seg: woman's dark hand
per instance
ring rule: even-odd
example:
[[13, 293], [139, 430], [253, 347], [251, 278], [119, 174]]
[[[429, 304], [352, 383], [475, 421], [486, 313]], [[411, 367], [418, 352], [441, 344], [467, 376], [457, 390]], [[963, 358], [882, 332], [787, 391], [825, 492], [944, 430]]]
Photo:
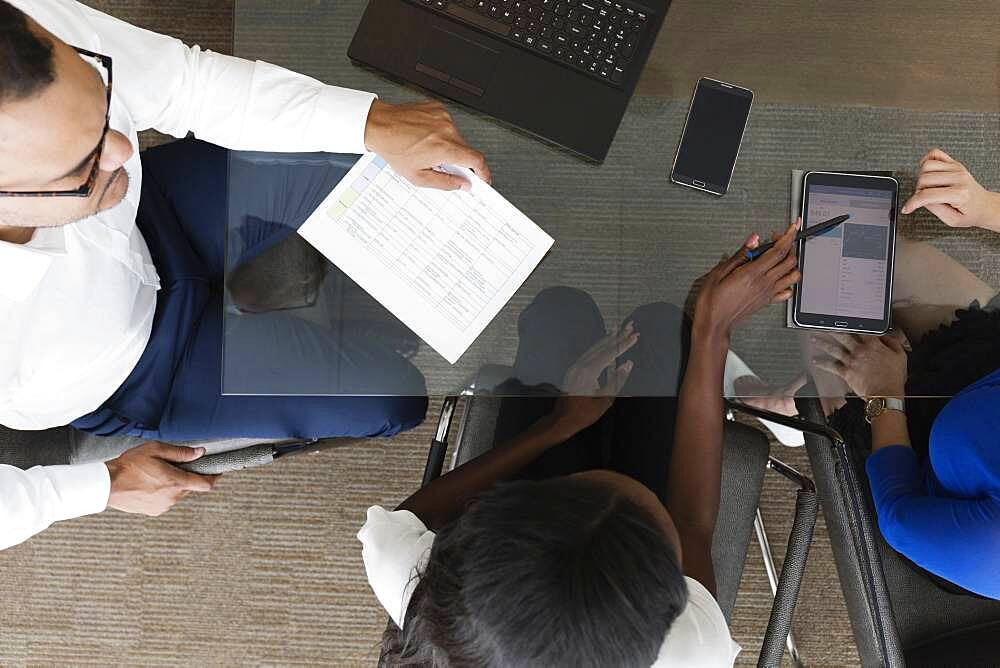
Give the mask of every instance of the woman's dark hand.
[[[604, 415], [626, 383], [634, 365], [630, 360], [616, 366], [614, 361], [638, 341], [639, 333], [635, 331], [633, 323], [629, 322], [619, 330], [606, 336], [584, 353], [569, 369], [565, 375], [562, 388], [563, 394], [558, 400], [550, 417], [554, 427], [566, 439], [592, 425]], [[607, 368], [607, 381], [601, 386], [600, 378]]]
[[694, 322], [696, 329], [713, 332], [727, 339], [735, 326], [766, 305], [785, 301], [792, 296], [791, 286], [800, 280], [796, 257], [793, 251], [795, 237], [801, 223], [799, 218], [775, 241], [775, 245], [754, 261], [748, 261], [747, 252], [759, 246], [759, 237], [755, 234], [731, 257], [722, 261], [701, 279], [702, 286], [696, 301]]

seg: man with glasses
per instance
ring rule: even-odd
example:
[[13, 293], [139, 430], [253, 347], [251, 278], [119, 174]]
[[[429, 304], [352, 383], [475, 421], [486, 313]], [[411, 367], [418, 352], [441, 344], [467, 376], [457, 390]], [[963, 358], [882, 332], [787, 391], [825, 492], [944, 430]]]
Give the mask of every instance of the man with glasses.
[[[43, 429], [70, 424], [97, 434], [141, 436], [151, 441], [106, 464], [37, 468], [26, 472], [0, 465], [0, 548], [20, 542], [55, 521], [112, 508], [158, 515], [189, 492], [209, 490], [213, 479], [186, 473], [171, 464], [198, 458], [200, 450], [166, 445], [157, 441], [242, 436], [274, 438], [390, 435], [420, 423], [427, 408], [422, 376], [409, 362], [363, 337], [350, 342], [319, 336], [312, 367], [328, 364], [365, 376], [398, 379], [414, 396], [342, 396], [269, 397], [221, 396], [221, 285], [224, 268], [226, 149], [356, 154], [373, 149], [416, 185], [448, 189], [461, 188], [462, 179], [433, 169], [444, 162], [467, 166], [489, 180], [483, 156], [466, 145], [441, 104], [390, 105], [369, 93], [335, 87], [275, 66], [189, 48], [177, 40], [131, 26], [71, 0], [0, 0], [0, 424], [13, 429]], [[139, 156], [137, 132], [149, 128], [188, 139]]]

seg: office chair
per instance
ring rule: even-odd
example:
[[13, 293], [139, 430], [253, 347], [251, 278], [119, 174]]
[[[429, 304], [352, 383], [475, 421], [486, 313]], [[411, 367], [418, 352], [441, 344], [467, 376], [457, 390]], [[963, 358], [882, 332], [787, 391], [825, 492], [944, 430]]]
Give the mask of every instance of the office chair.
[[[820, 495], [840, 580], [861, 659], [865, 666], [913, 667], [926, 666], [995, 666], [1000, 664], [1000, 602], [946, 592], [908, 563], [886, 543], [878, 529], [875, 510], [865, 469], [865, 460], [870, 451], [870, 444], [849, 443], [834, 429], [828, 426], [818, 399], [800, 399], [797, 403], [801, 420], [797, 420], [805, 434], [806, 446]], [[983, 559], [994, 558], [1000, 569], [1000, 555], [983, 555]]]

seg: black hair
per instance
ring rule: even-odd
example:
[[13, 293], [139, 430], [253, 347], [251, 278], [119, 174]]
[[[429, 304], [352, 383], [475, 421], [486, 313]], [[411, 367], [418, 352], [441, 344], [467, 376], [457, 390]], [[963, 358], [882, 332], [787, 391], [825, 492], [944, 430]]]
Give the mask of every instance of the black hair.
[[499, 484], [472, 504], [460, 518], [439, 532], [407, 609], [403, 634], [403, 658], [423, 659], [435, 666], [465, 667], [586, 666], [650, 666], [656, 658], [670, 626], [687, 603], [687, 587], [672, 545], [649, 513], [613, 489], [591, 481], [562, 477], [538, 482], [526, 481]]
[[18, 100], [30, 96], [52, 83], [55, 79], [53, 52], [53, 43], [31, 31], [25, 14], [6, 2], [0, 0], [0, 82], [0, 103], [11, 99]]

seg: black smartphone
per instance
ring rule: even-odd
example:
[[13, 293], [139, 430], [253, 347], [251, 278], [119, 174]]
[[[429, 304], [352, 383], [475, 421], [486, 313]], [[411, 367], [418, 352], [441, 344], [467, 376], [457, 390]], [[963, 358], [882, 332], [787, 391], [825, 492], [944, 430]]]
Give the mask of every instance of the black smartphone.
[[753, 91], [735, 85], [704, 77], [697, 81], [670, 176], [671, 182], [721, 196], [727, 192], [739, 153], [753, 100]]
[[808, 172], [804, 177], [801, 214], [803, 229], [838, 215], [850, 214], [848, 221], [833, 229], [801, 241], [798, 249], [799, 267], [802, 277], [794, 296], [793, 322], [800, 327], [854, 332], [862, 334], [882, 334], [889, 330], [893, 277], [898, 182], [892, 177], [826, 172]]

